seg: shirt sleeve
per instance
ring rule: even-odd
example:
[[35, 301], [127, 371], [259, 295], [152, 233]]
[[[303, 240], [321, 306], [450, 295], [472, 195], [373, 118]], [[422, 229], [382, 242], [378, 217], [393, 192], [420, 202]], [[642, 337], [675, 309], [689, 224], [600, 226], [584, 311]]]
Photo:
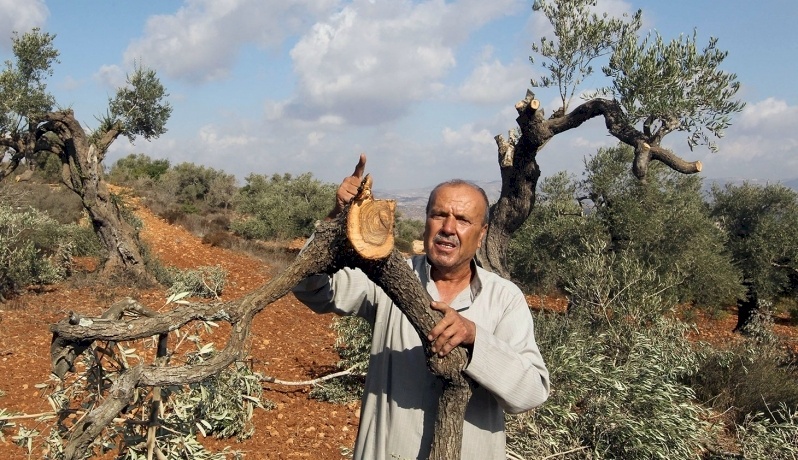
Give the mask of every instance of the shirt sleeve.
[[519, 292], [505, 310], [493, 332], [478, 324], [471, 359], [464, 372], [494, 395], [504, 410], [510, 413], [520, 413], [541, 405], [548, 397], [550, 387], [549, 374], [535, 340], [533, 318], [523, 295]]
[[313, 275], [301, 281], [292, 291], [297, 298], [316, 313], [334, 313], [340, 315], [355, 315], [363, 317], [373, 324], [376, 311], [375, 305], [376, 291], [377, 287], [361, 270], [345, 268], [332, 275]]

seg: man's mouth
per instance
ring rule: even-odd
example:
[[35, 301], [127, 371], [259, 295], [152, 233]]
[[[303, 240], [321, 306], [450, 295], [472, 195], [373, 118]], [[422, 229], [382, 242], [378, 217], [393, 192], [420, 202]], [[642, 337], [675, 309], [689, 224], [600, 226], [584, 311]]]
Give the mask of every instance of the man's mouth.
[[458, 245], [459, 241], [456, 240], [456, 238], [449, 238], [440, 236], [436, 236], [433, 242], [438, 246], [447, 249], [455, 249]]

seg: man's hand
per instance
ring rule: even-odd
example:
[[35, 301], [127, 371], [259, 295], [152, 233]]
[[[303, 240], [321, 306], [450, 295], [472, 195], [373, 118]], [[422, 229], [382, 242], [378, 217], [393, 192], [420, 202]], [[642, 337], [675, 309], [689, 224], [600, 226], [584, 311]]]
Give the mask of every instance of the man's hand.
[[474, 344], [476, 333], [476, 328], [475, 323], [464, 317], [444, 302], [436, 302], [434, 301], [430, 303], [432, 309], [442, 312], [444, 316], [429, 333], [428, 338], [432, 343], [432, 351], [436, 353], [441, 357], [446, 356], [451, 350], [460, 345], [470, 348]]
[[341, 213], [343, 209], [355, 196], [361, 183], [366, 163], [366, 154], [360, 154], [359, 160], [352, 175], [345, 178], [339, 187], [336, 194], [336, 201], [335, 206], [331, 212], [327, 216], [328, 219], [333, 219]]

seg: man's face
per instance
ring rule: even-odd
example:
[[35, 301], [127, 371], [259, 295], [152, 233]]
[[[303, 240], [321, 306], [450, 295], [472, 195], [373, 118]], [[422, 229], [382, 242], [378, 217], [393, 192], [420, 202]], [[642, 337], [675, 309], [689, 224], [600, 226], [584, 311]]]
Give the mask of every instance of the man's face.
[[481, 193], [468, 185], [448, 185], [438, 188], [431, 200], [426, 219], [424, 242], [427, 256], [433, 268], [442, 273], [455, 273], [461, 270], [470, 269], [470, 263], [480, 245], [488, 224], [484, 222], [485, 210], [485, 203]]

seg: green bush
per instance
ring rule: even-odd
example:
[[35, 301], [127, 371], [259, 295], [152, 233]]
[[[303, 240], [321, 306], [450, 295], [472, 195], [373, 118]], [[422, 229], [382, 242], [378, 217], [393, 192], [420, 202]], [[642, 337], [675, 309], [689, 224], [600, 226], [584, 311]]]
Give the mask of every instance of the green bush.
[[[539, 458], [571, 451], [569, 458], [621, 458], [626, 459], [693, 458], [707, 439], [706, 410], [694, 402], [693, 390], [681, 381], [695, 370], [696, 358], [685, 336], [685, 326], [662, 317], [672, 303], [662, 295], [669, 288], [631, 259], [605, 260], [613, 255], [600, 244], [585, 242], [592, 251], [572, 263], [566, 285], [570, 292], [572, 304], [568, 314], [542, 314], [536, 318], [536, 338], [547, 362], [554, 390], [546, 403], [532, 412], [518, 416], [507, 416], [508, 448], [523, 458]], [[608, 271], [607, 266], [621, 266]]]
[[172, 283], [167, 292], [170, 295], [186, 293], [190, 296], [195, 296], [213, 298], [220, 296], [223, 291], [228, 273], [226, 270], [219, 266], [205, 266], [186, 270], [170, 269], [170, 278]]
[[338, 363], [338, 367], [343, 370], [349, 369], [351, 374], [323, 382], [315, 386], [311, 391], [311, 396], [320, 400], [341, 403], [345, 403], [360, 399], [363, 393], [364, 377], [368, 368], [370, 354], [372, 334], [371, 326], [362, 318], [354, 316], [343, 316], [335, 319], [332, 326], [337, 335], [335, 346], [341, 359]]
[[590, 197], [594, 205], [593, 214], [604, 226], [610, 241], [610, 250], [617, 252], [628, 252], [662, 277], [674, 273], [679, 282], [674, 291], [680, 301], [715, 307], [732, 302], [743, 293], [741, 272], [732, 262], [731, 255], [726, 248], [727, 235], [716, 226], [701, 192], [702, 183], [700, 176], [679, 174], [659, 162], [652, 163], [644, 183], [638, 179], [628, 170], [633, 158], [632, 148], [626, 146], [601, 150], [586, 163], [586, 177], [582, 184], [583, 195]]
[[744, 421], [736, 427], [735, 431], [737, 443], [740, 447], [742, 458], [747, 459], [792, 460], [798, 458], [798, 413], [794, 406], [790, 407], [781, 404], [766, 413], [759, 413], [748, 415]]
[[395, 227], [394, 231], [395, 241], [395, 247], [399, 250], [407, 253], [412, 252], [412, 244], [414, 240], [423, 240], [423, 235], [425, 223], [421, 220], [405, 218], [399, 215], [395, 219]]
[[170, 165], [169, 161], [165, 159], [153, 159], [144, 154], [131, 154], [116, 161], [111, 167], [107, 177], [108, 182], [120, 185], [133, 185], [137, 180], [145, 178], [156, 181], [169, 169]]
[[24, 287], [34, 284], [51, 284], [64, 279], [68, 273], [70, 260], [73, 253], [74, 246], [69, 237], [69, 230], [43, 213], [31, 208], [17, 210], [5, 205], [0, 205], [0, 299], [18, 292]]
[[602, 150], [587, 161], [583, 180], [578, 182], [563, 172], [542, 180], [537, 193], [538, 201], [530, 216], [520, 230], [513, 235], [508, 251], [511, 272], [514, 278], [529, 289], [544, 292], [562, 289], [569, 261], [587, 250], [582, 244], [585, 240], [604, 239], [607, 243], [607, 249], [621, 257], [634, 259], [661, 277], [671, 277], [678, 281], [672, 291], [679, 301], [717, 308], [727, 305], [743, 293], [741, 274], [725, 245], [728, 236], [715, 225], [701, 193], [700, 177], [679, 174], [658, 163], [652, 164], [645, 182], [640, 181], [628, 170], [634, 153], [627, 146]]
[[765, 300], [772, 301], [781, 296], [793, 296], [798, 288], [798, 277], [794, 276], [798, 268], [798, 193], [780, 184], [772, 184], [761, 186], [745, 183], [741, 185], [728, 185], [723, 188], [715, 186], [712, 190], [712, 214], [728, 237], [727, 246], [736, 264], [742, 271], [746, 282], [757, 296]]
[[29, 206], [46, 213], [55, 220], [63, 224], [76, 223], [80, 221], [85, 215], [84, 207], [79, 196], [61, 185], [55, 186], [32, 182], [18, 183], [14, 186], [13, 193], [17, 194], [19, 204]]
[[563, 290], [563, 282], [566, 277], [566, 261], [578, 254], [584, 252], [583, 241], [591, 235], [599, 235], [604, 231], [599, 222], [584, 214], [580, 204], [575, 199], [577, 185], [570, 175], [562, 172], [542, 180], [538, 190], [536, 204], [530, 216], [519, 230], [513, 234], [508, 249], [508, 259], [513, 279], [530, 291], [545, 294]]
[[313, 178], [312, 174], [308, 173], [294, 177], [289, 174], [280, 175], [276, 174], [269, 178], [262, 175], [252, 174], [246, 178], [247, 184], [240, 191], [236, 201], [236, 210], [244, 216], [231, 223], [231, 229], [240, 236], [252, 239], [286, 239], [309, 236], [313, 231], [315, 222], [324, 217], [332, 206], [336, 187], [332, 184], [327, 184]]
[[[771, 412], [770, 408], [784, 406], [791, 408], [798, 408], [798, 371], [791, 362], [780, 341], [773, 332], [773, 320], [765, 306], [758, 311], [746, 327], [745, 341], [738, 345], [725, 349], [718, 349], [708, 346], [702, 351], [699, 369], [688, 381], [695, 390], [699, 401], [721, 413], [728, 413], [730, 419], [741, 424], [753, 414], [762, 414], [773, 416], [780, 413]], [[773, 422], [784, 422], [775, 418]]]

